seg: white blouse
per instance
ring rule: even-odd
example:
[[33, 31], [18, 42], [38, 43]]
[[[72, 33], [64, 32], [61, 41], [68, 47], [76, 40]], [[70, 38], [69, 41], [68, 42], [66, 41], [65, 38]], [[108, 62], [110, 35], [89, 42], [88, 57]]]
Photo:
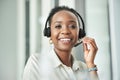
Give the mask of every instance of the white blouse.
[[32, 54], [29, 59], [24, 69], [23, 78], [23, 80], [89, 80], [87, 68], [86, 64], [73, 58], [73, 63], [72, 68], [65, 65], [60, 61], [53, 48], [52, 51], [51, 49], [48, 53], [40, 54], [42, 55], [38, 54]]

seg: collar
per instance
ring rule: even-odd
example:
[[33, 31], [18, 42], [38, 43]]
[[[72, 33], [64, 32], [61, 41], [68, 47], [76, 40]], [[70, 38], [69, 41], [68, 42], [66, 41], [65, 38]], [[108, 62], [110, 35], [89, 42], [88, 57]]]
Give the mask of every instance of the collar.
[[54, 61], [52, 63], [54, 68], [56, 68], [64, 64], [59, 60], [59, 59], [57, 55], [54, 50], [54, 48], [52, 48], [49, 55], [52, 60], [50, 61]]
[[[67, 66], [63, 64], [59, 59], [57, 55], [54, 50], [54, 49], [53, 47], [50, 51], [49, 56], [52, 60], [51, 59], [53, 68], [59, 68], [61, 66]], [[78, 71], [78, 70], [82, 71], [83, 69], [84, 67], [85, 69], [85, 65], [86, 66], [83, 62], [79, 61], [72, 56], [73, 58], [73, 63], [72, 68], [74, 71]]]

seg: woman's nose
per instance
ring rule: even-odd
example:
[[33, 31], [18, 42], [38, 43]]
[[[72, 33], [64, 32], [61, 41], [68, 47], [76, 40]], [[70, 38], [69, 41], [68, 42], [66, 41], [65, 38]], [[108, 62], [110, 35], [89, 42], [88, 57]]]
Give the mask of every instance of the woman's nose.
[[67, 26], [64, 26], [61, 30], [62, 35], [63, 34], [68, 34], [66, 35], [70, 34], [70, 31]]

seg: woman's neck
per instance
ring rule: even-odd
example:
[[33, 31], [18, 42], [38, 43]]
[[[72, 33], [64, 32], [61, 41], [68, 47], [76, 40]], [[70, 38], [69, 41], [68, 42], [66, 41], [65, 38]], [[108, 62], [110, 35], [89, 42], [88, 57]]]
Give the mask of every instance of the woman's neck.
[[71, 50], [69, 51], [64, 51], [55, 49], [55, 51], [58, 57], [61, 61], [61, 62], [67, 66], [72, 67], [72, 59]]

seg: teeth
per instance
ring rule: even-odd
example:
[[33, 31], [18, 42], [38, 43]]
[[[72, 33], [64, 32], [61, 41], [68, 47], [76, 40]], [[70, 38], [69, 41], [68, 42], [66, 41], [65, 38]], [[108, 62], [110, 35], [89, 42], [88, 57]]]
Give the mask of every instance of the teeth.
[[62, 39], [59, 40], [63, 41], [70, 41], [70, 39], [66, 38]]

